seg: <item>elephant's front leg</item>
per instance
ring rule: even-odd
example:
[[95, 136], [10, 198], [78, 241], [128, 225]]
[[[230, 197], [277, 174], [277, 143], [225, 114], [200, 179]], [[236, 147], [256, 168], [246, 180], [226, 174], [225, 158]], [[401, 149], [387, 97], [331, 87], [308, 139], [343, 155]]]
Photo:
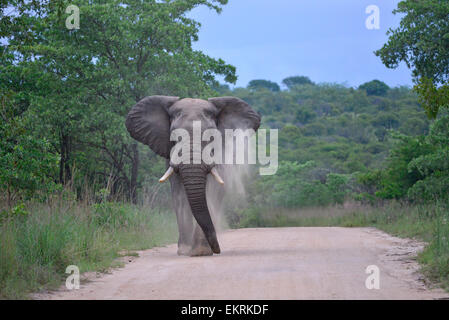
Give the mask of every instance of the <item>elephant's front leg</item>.
[[194, 230], [194, 221], [193, 217], [188, 201], [184, 187], [178, 175], [173, 175], [170, 179], [171, 184], [172, 196], [174, 205], [174, 209], [176, 213], [178, 228], [179, 235], [178, 242], [178, 255], [190, 255], [191, 249], [192, 249]]
[[207, 241], [203, 232], [199, 225], [195, 222], [194, 223], [195, 227], [194, 228], [192, 247], [189, 255], [192, 256], [208, 256], [213, 255], [213, 252], [210, 246]]

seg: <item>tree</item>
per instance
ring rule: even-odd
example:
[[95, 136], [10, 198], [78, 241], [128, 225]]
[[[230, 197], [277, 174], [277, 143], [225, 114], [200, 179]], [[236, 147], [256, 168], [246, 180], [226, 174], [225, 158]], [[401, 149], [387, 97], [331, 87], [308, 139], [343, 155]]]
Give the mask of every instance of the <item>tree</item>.
[[393, 147], [387, 160], [387, 168], [382, 171], [380, 185], [380, 189], [376, 193], [379, 197], [388, 199], [397, 198], [402, 198], [407, 195], [408, 190], [417, 182], [424, 178], [423, 174], [416, 168], [411, 168], [409, 165], [413, 160], [429, 153], [435, 148], [431, 145], [426, 143], [424, 136], [411, 137], [400, 134], [395, 134], [394, 136], [397, 140], [397, 144]]
[[449, 90], [447, 84], [449, 77], [449, 26], [448, 22], [449, 8], [449, 2], [437, 0], [424, 0], [420, 1], [410, 0], [400, 1], [395, 12], [403, 15], [399, 27], [388, 31], [389, 38], [387, 43], [375, 53], [388, 68], [395, 68], [403, 61], [412, 70], [412, 74], [417, 84], [414, 89], [420, 94], [422, 105], [426, 110], [429, 117], [436, 117], [440, 107], [449, 107]]
[[420, 101], [426, 111], [427, 115], [430, 119], [434, 119], [437, 117], [440, 107], [444, 107], [449, 108], [449, 85], [445, 84], [437, 87], [432, 79], [423, 77], [417, 80], [417, 84], [414, 88], [419, 95]]
[[445, 116], [438, 119], [432, 124], [430, 132], [425, 141], [430, 150], [429, 152], [413, 159], [408, 166], [408, 172], [418, 171], [423, 176], [422, 180], [416, 182], [408, 191], [408, 196], [417, 201], [422, 201], [449, 200], [449, 196], [448, 192], [449, 188], [449, 116]]
[[[60, 181], [66, 182], [76, 162], [85, 176], [89, 176], [91, 180], [100, 175], [105, 180], [112, 180], [114, 190], [123, 190], [127, 197], [136, 203], [140, 168], [143, 147], [129, 137], [124, 125], [124, 119], [129, 109], [143, 97], [154, 94], [199, 97], [204, 97], [214, 94], [209, 86], [216, 85], [215, 75], [222, 75], [227, 82], [236, 82], [235, 68], [220, 59], [214, 59], [192, 48], [192, 42], [198, 40], [199, 23], [187, 17], [187, 13], [197, 6], [204, 5], [218, 12], [228, 0], [184, 0], [148, 1], [126, 0], [98, 1], [78, 0], [71, 3], [78, 6], [82, 15], [80, 30], [68, 30], [65, 26], [65, 16], [49, 5], [44, 16], [24, 12], [16, 28], [9, 33], [6, 49], [17, 57], [13, 64], [7, 65], [5, 69], [29, 70], [17, 73], [28, 75], [36, 85], [28, 112], [41, 119], [40, 134], [52, 137], [54, 149], [60, 156]], [[25, 38], [23, 30], [32, 30]]]
[[381, 81], [377, 80], [372, 80], [374, 81], [367, 82], [359, 86], [358, 90], [365, 90], [368, 96], [385, 96], [390, 88], [389, 87], [388, 85]]
[[20, 110], [14, 107], [14, 100], [17, 99], [13, 92], [7, 92], [0, 89], [0, 190], [6, 194], [6, 201], [9, 209], [14, 201], [24, 197], [29, 197], [46, 196], [49, 191], [51, 191], [54, 184], [51, 178], [53, 173], [56, 169], [57, 162], [57, 158], [49, 152], [50, 146], [47, 140], [34, 137], [29, 130], [31, 119], [20, 117]]
[[253, 80], [251, 81], [250, 81], [247, 87], [247, 88], [252, 90], [267, 89], [271, 91], [276, 92], [280, 91], [280, 88], [278, 84], [274, 82], [266, 80]]
[[230, 92], [231, 90], [229, 86], [230, 85], [224, 84], [218, 83], [220, 84], [214, 85], [210, 88], [218, 93], [218, 94], [223, 96], [230, 95]]
[[297, 85], [311, 85], [315, 84], [309, 79], [311, 78], [304, 76], [294, 76], [292, 77], [288, 77], [282, 80], [282, 84], [283, 84], [289, 89], [290, 89]]

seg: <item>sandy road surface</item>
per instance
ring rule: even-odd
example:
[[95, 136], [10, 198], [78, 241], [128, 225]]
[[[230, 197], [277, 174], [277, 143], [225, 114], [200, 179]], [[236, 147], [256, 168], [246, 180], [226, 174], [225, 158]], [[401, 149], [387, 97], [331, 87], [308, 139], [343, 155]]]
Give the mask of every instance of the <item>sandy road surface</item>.
[[[129, 263], [124, 267], [113, 271], [81, 286], [80, 290], [66, 291], [59, 291], [53, 294], [42, 294], [34, 297], [42, 299], [431, 299], [449, 297], [442, 290], [430, 290], [424, 285], [421, 275], [417, 272], [418, 266], [413, 259], [418, 251], [422, 249], [422, 244], [411, 240], [395, 238], [375, 229], [367, 228], [268, 228], [266, 229], [244, 229], [227, 231], [219, 235], [222, 254], [209, 257], [184, 257], [176, 255], [176, 245], [153, 249], [139, 252], [140, 257]], [[368, 265], [378, 265], [380, 272], [380, 290], [368, 290], [365, 285], [365, 281], [368, 276], [365, 271]]]

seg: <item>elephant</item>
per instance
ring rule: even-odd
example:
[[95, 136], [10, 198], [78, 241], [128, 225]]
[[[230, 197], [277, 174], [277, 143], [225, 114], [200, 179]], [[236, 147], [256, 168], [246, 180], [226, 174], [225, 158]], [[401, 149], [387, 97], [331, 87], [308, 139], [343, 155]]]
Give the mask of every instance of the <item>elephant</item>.
[[[171, 161], [171, 151], [175, 144], [170, 138], [173, 130], [183, 129], [192, 135], [194, 121], [201, 124], [201, 133], [208, 129], [215, 129], [223, 135], [226, 129], [252, 129], [256, 132], [260, 125], [261, 116], [246, 102], [236, 97], [215, 97], [208, 100], [167, 96], [148, 96], [139, 101], [129, 112], [126, 119], [125, 125], [132, 138], [148, 146], [157, 154], [166, 159], [167, 170], [159, 182], [170, 181], [179, 234], [177, 255], [198, 256], [207, 256], [220, 253], [221, 251], [211, 213], [211, 207], [206, 198], [206, 185], [210, 183], [221, 184], [225, 182], [220, 174], [224, 165], [205, 163], [202, 158], [200, 162], [185, 161], [176, 164]], [[198, 150], [190, 143], [190, 161]], [[217, 197], [222, 201], [224, 192], [219, 190]], [[201, 149], [206, 145], [201, 141]]]

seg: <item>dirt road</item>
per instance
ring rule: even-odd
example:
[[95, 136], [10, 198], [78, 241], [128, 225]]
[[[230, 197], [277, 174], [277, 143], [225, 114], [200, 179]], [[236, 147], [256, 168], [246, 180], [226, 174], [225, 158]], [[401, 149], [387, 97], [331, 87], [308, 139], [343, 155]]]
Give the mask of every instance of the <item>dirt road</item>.
[[[140, 257], [121, 268], [81, 285], [80, 290], [64, 291], [36, 296], [41, 299], [431, 299], [449, 297], [442, 290], [430, 290], [424, 285], [421, 275], [417, 272], [418, 266], [413, 259], [418, 251], [422, 249], [422, 244], [412, 240], [395, 238], [375, 229], [367, 228], [268, 228], [266, 229], [244, 229], [227, 231], [219, 235], [222, 254], [209, 257], [185, 257], [176, 255], [176, 245], [139, 252]], [[379, 289], [367, 289], [365, 282], [369, 274], [364, 272], [369, 265], [376, 265], [379, 269]]]

